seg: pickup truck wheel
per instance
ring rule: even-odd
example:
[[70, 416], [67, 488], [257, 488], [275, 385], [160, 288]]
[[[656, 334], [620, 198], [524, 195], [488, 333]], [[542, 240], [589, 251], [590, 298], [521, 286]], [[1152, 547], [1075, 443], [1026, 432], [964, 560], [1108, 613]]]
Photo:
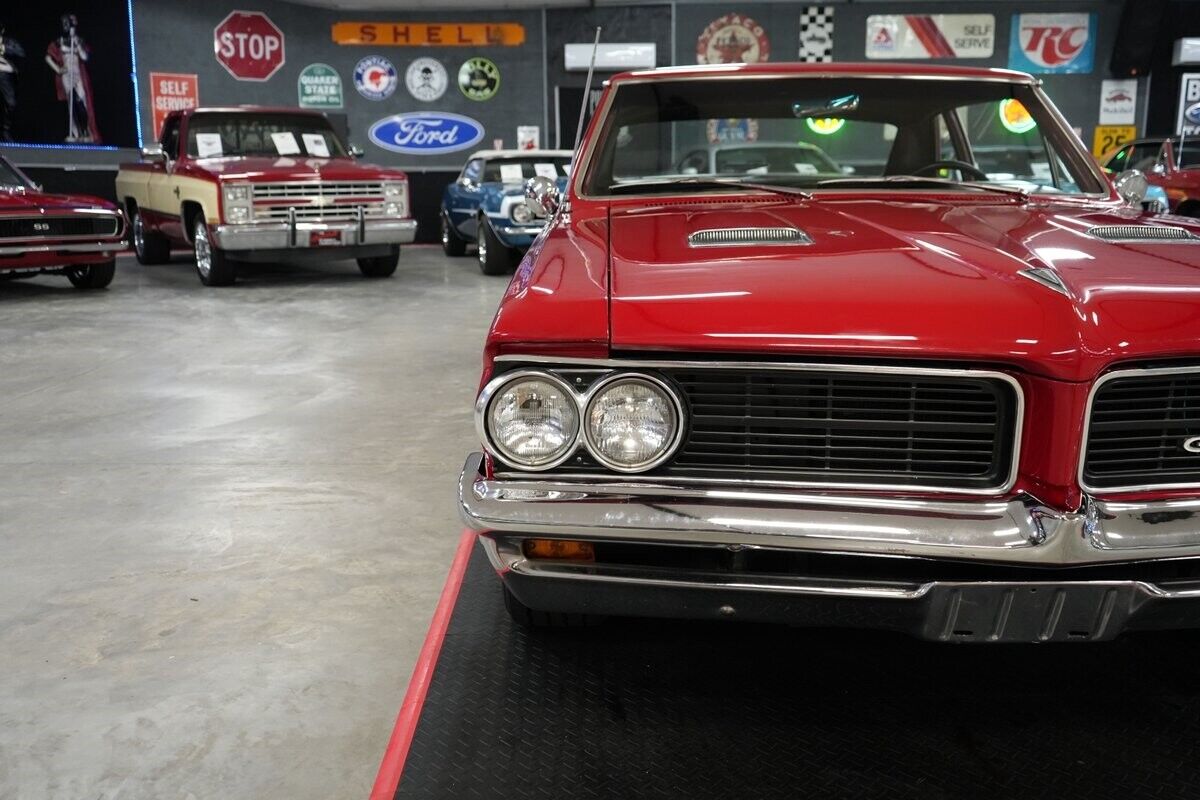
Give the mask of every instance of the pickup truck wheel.
[[398, 267], [400, 248], [395, 246], [389, 254], [382, 256], [357, 259], [358, 266], [363, 275], [370, 278], [383, 278], [392, 276]]
[[225, 253], [211, 244], [206, 222], [201, 215], [197, 215], [193, 222], [192, 235], [196, 269], [201, 282], [207, 286], [225, 286], [233, 284], [236, 279], [236, 270], [234, 264]]
[[148, 229], [139, 210], [134, 211], [131, 226], [131, 236], [136, 258], [141, 265], [153, 265], [166, 263], [170, 257], [170, 247], [169, 242], [162, 234]]
[[441, 240], [444, 253], [448, 256], [455, 257], [460, 257], [464, 255], [466, 250], [466, 241], [459, 236], [450, 223], [446, 215], [440, 215], [441, 236]]
[[115, 258], [107, 261], [89, 265], [72, 267], [67, 270], [67, 276], [74, 288], [86, 290], [103, 288], [108, 286], [114, 278], [116, 263]]
[[596, 625], [603, 621], [603, 617], [595, 615], [547, 612], [530, 609], [514, 596], [506, 586], [503, 588], [505, 608], [514, 622], [523, 627], [534, 628], [565, 628], [588, 627]]
[[479, 225], [478, 246], [478, 259], [481, 272], [486, 275], [503, 275], [511, 270], [515, 262], [514, 251], [501, 243], [492, 230], [490, 225], [486, 220], [481, 218]]

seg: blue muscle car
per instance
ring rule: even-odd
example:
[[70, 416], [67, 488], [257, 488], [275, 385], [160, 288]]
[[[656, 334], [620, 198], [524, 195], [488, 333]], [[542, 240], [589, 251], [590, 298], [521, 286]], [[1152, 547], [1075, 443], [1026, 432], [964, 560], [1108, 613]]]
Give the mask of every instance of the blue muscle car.
[[524, 182], [537, 174], [557, 179], [560, 189], [564, 191], [572, 150], [490, 150], [477, 152], [470, 156], [457, 181], [444, 189], [441, 210], [441, 232], [443, 248], [448, 256], [462, 256], [468, 244], [476, 243], [481, 272], [490, 275], [503, 274], [509, 271], [543, 228], [546, 220], [536, 218], [524, 199]]

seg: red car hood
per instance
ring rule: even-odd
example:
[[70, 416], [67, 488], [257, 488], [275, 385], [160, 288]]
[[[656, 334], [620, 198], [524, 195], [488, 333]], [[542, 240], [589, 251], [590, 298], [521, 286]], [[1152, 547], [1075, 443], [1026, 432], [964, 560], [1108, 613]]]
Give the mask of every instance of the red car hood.
[[116, 206], [112, 203], [96, 197], [81, 195], [68, 195], [50, 194], [31, 190], [19, 191], [0, 190], [0, 215], [15, 213], [28, 213], [32, 210], [39, 209], [49, 211], [79, 209], [94, 209], [115, 210]]
[[[1116, 359], [1200, 355], [1200, 245], [1183, 243], [1112, 243], [1085, 233], [1093, 225], [1169, 222], [1110, 205], [958, 198], [901, 202], [890, 200], [752, 201], [614, 206], [611, 213], [611, 345], [614, 350], [644, 349], [957, 358], [1021, 364], [1028, 370], [1070, 380], [1087, 380]], [[813, 238], [810, 245], [693, 248], [687, 235], [706, 228], [796, 226]], [[1052, 267], [1067, 287], [1069, 297], [1018, 273], [1031, 267]], [[1173, 217], [1169, 223], [1200, 231], [1191, 221]]]
[[191, 169], [224, 180], [256, 180], [279, 181], [324, 180], [368, 180], [391, 179], [403, 180], [406, 175], [402, 171], [361, 164], [351, 158], [321, 159], [288, 157], [205, 158], [190, 162]]

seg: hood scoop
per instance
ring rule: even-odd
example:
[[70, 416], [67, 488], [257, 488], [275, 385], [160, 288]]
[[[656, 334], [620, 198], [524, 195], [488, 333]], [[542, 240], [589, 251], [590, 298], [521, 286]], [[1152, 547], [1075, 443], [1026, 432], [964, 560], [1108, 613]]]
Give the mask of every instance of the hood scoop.
[[737, 227], [700, 230], [689, 235], [688, 242], [690, 247], [713, 247], [775, 245], [810, 245], [814, 242], [805, 232], [793, 227]]
[[1187, 229], [1175, 226], [1151, 225], [1109, 225], [1093, 227], [1087, 230], [1088, 235], [1110, 242], [1173, 242], [1200, 243], [1200, 237], [1195, 236]]

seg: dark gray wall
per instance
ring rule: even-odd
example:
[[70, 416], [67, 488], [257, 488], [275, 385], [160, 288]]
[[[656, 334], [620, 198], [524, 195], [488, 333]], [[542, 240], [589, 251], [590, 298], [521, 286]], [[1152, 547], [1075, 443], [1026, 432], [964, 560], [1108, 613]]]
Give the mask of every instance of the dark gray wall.
[[[380, 148], [368, 142], [367, 131], [374, 122], [392, 114], [430, 109], [463, 114], [482, 122], [487, 132], [478, 147], [490, 147], [493, 138], [502, 138], [507, 146], [515, 146], [517, 125], [542, 125], [542, 15], [540, 11], [410, 12], [371, 13], [334, 11], [269, 0], [212, 0], [202, 3], [183, 3], [172, 0], [135, 0], [136, 36], [139, 79], [146, 85], [151, 71], [197, 73], [201, 104], [242, 104], [297, 105], [297, 78], [304, 67], [315, 62], [330, 64], [341, 76], [351, 140], [365, 149], [372, 162], [426, 170], [460, 167], [466, 152], [436, 156], [404, 156]], [[526, 44], [518, 47], [433, 47], [341, 46], [332, 42], [331, 26], [336, 21], [441, 22], [515, 22], [525, 25]], [[216, 60], [210, 46], [213, 28], [233, 9], [264, 11], [285, 35], [286, 64], [265, 82], [236, 81]], [[352, 85], [355, 64], [367, 55], [382, 55], [394, 64], [401, 80], [395, 92], [384, 101], [364, 99]], [[472, 56], [483, 56], [495, 62], [501, 73], [500, 91], [489, 101], [476, 102], [462, 95], [456, 84], [459, 65]], [[405, 69], [418, 57], [433, 57], [443, 64], [450, 76], [450, 86], [439, 100], [429, 103], [415, 99], [403, 85]], [[150, 113], [144, 92], [143, 111], [145, 130], [150, 131]]]

